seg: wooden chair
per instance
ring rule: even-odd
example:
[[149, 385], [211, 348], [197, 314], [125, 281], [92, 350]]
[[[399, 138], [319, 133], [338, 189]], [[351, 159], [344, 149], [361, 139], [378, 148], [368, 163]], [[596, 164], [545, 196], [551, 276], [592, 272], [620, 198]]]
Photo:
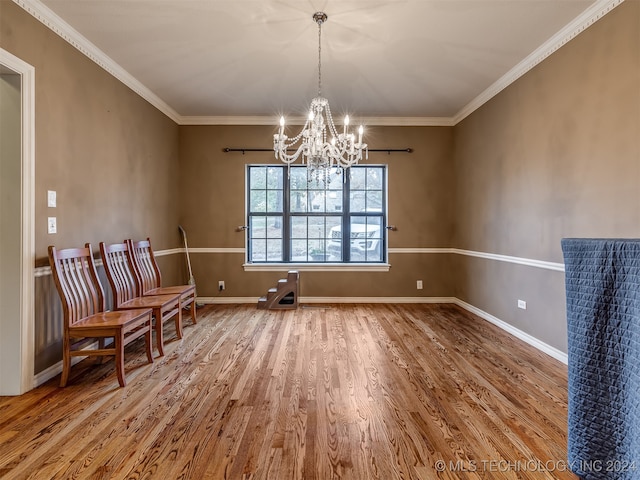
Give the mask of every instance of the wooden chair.
[[190, 307], [190, 314], [193, 324], [197, 324], [196, 313], [196, 289], [195, 285], [183, 285], [162, 287], [162, 279], [161, 272], [156, 262], [153, 250], [150, 244], [150, 239], [133, 242], [131, 239], [124, 241], [129, 244], [129, 249], [132, 253], [134, 269], [139, 288], [143, 296], [169, 294], [176, 294], [180, 295], [182, 308]]
[[182, 309], [179, 294], [165, 295], [141, 296], [135, 276], [132, 255], [126, 243], [107, 245], [101, 241], [100, 250], [106, 273], [113, 295], [114, 308], [119, 310], [126, 309], [151, 308], [153, 312], [157, 348], [160, 355], [164, 355], [163, 343], [163, 328], [164, 322], [174, 318], [177, 338], [182, 339]]
[[[91, 245], [87, 243], [84, 248], [73, 248], [58, 250], [53, 246], [49, 246], [48, 251], [49, 260], [57, 290], [62, 301], [64, 320], [63, 347], [63, 368], [60, 383], [60, 387], [65, 387], [69, 377], [71, 365], [71, 357], [84, 356], [114, 356], [117, 376], [120, 386], [124, 387], [126, 383], [124, 372], [124, 347], [141, 336], [145, 337], [146, 352], [149, 363], [153, 362], [151, 343], [152, 310], [148, 308], [133, 310], [105, 311], [104, 292], [97, 276]], [[107, 349], [105, 339], [113, 338], [112, 344]], [[98, 340], [98, 348], [89, 348]]]

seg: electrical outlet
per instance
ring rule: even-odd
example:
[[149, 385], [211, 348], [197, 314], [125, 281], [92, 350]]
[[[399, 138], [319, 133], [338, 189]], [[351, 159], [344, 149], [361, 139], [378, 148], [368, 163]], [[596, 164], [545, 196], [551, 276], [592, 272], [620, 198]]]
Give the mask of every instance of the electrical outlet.
[[49, 234], [53, 234], [57, 233], [57, 221], [56, 217], [48, 217], [48, 232]]
[[225, 282], [223, 281], [219, 281], [218, 283], [219, 291], [221, 291], [225, 290]]
[[419, 290], [423, 289], [423, 281], [421, 280], [417, 280], [417, 287], [415, 287]]
[[518, 299], [518, 308], [526, 310], [527, 307], [526, 302], [526, 301]]

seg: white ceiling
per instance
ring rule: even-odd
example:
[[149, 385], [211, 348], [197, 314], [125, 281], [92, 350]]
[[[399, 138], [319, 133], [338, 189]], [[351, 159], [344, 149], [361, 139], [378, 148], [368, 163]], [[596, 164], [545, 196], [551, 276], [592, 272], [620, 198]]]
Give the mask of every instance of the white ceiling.
[[545, 57], [542, 48], [573, 37], [588, 14], [612, 4], [612, 0], [40, 0], [44, 4], [173, 110], [180, 117], [267, 117], [274, 120], [282, 113], [302, 115], [317, 92], [318, 28], [311, 18], [315, 11], [325, 11], [329, 18], [322, 28], [322, 94], [328, 98], [336, 118], [347, 112], [359, 119], [376, 117], [453, 118], [503, 79], [515, 73], [532, 54]]

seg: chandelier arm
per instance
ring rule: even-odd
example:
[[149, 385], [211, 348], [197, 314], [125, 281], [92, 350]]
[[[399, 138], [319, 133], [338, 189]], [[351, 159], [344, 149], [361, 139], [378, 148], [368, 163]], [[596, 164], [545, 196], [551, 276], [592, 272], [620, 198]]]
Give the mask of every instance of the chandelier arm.
[[287, 154], [287, 147], [283, 147], [279, 148], [276, 152], [276, 157], [280, 159], [284, 164], [290, 164], [296, 161], [300, 156], [303, 152], [304, 148], [304, 145], [300, 145], [293, 154]]

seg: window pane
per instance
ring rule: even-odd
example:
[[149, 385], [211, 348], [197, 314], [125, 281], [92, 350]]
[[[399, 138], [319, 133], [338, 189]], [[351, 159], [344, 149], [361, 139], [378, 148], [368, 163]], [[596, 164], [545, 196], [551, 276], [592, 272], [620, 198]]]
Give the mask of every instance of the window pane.
[[266, 238], [266, 223], [267, 217], [261, 216], [252, 216], [249, 223], [250, 229], [250, 234], [252, 238]]
[[291, 238], [307, 238], [307, 217], [293, 216], [295, 217], [291, 217]]
[[308, 217], [308, 238], [325, 238], [325, 217]]
[[283, 238], [282, 217], [278, 216], [271, 216], [267, 218], [267, 225], [266, 234], [267, 238]]
[[277, 239], [271, 240], [270, 238], [267, 242], [267, 261], [274, 262], [281, 262], [283, 259], [282, 239]]
[[351, 261], [361, 262], [370, 261], [375, 261], [381, 259], [381, 238], [382, 222], [380, 217], [370, 217], [358, 216], [352, 218], [350, 223], [351, 235], [350, 255]]
[[382, 212], [382, 202], [383, 198], [382, 195], [382, 191], [366, 191], [366, 212]]
[[364, 190], [366, 187], [366, 173], [364, 168], [350, 168], [351, 182], [351, 190]]
[[326, 245], [324, 239], [318, 240], [309, 240], [309, 260], [315, 262], [322, 262], [327, 261], [327, 257], [325, 247]]
[[383, 182], [382, 173], [382, 169], [378, 167], [372, 168], [366, 168], [366, 186], [367, 190], [382, 190]]
[[310, 203], [310, 211], [315, 212], [325, 212], [325, 191], [309, 191]]
[[300, 239], [292, 239], [291, 244], [291, 260], [295, 262], [304, 262], [308, 261], [308, 251], [307, 238], [299, 240]]
[[266, 256], [266, 240], [262, 239], [252, 239], [250, 244], [251, 252], [251, 258], [250, 260], [255, 262], [266, 261], [267, 257]]
[[289, 180], [291, 189], [307, 189], [307, 167], [291, 167], [289, 171], [290, 178]]
[[307, 204], [307, 194], [306, 190], [292, 190], [290, 197], [290, 208], [291, 212], [306, 212]]
[[250, 212], [266, 212], [266, 190], [250, 190]]
[[250, 172], [250, 182], [251, 190], [265, 189], [267, 184], [266, 180], [267, 176], [267, 167], [251, 167]]
[[271, 191], [267, 191], [267, 200], [266, 205], [267, 207], [266, 212], [277, 212], [279, 213], [283, 211], [283, 207], [282, 192], [281, 190]]
[[280, 167], [269, 167], [267, 170], [267, 179], [266, 188], [273, 190], [282, 190], [283, 186], [283, 169]]
[[342, 191], [328, 191], [326, 199], [326, 210], [328, 213], [333, 212], [342, 212]]
[[350, 208], [351, 212], [366, 212], [366, 196], [364, 191], [351, 191], [350, 196]]

